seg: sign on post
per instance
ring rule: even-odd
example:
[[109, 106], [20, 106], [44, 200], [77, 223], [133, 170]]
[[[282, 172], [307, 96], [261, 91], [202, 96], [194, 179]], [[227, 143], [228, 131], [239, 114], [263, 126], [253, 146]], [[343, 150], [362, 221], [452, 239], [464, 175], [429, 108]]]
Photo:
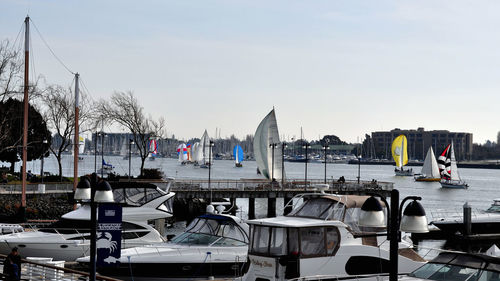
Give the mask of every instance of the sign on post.
[[99, 267], [106, 267], [118, 265], [121, 251], [121, 242], [122, 220], [122, 206], [112, 203], [110, 204], [100, 204], [98, 210], [98, 215], [97, 238], [96, 242], [97, 258], [96, 262]]

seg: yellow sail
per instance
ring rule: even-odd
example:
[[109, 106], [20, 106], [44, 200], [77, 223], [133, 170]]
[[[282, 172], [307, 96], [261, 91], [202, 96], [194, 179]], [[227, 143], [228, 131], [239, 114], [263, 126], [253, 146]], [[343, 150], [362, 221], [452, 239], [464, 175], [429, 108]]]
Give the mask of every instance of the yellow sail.
[[407, 140], [405, 136], [403, 135], [399, 135], [399, 136], [395, 138], [392, 144], [391, 151], [392, 151], [392, 155], [397, 167], [400, 168], [407, 164], [408, 162], [407, 144]]

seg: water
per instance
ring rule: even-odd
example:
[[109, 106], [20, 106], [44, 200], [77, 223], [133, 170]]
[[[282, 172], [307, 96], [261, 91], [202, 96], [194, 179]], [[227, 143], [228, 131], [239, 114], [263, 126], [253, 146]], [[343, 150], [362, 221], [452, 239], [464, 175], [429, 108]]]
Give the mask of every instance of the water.
[[[411, 195], [421, 196], [423, 205], [427, 212], [429, 219], [434, 214], [440, 211], [460, 210], [465, 202], [469, 203], [473, 209], [487, 209], [494, 198], [500, 198], [500, 170], [494, 169], [479, 169], [461, 168], [460, 173], [463, 179], [469, 183], [469, 189], [443, 189], [438, 182], [415, 182], [412, 177], [394, 177], [394, 167], [387, 165], [363, 165], [361, 169], [361, 179], [394, 182], [394, 187], [400, 191], [400, 198]], [[182, 179], [208, 179], [208, 169], [203, 169], [189, 165], [180, 165], [176, 159], [164, 158], [158, 158], [154, 161], [146, 160], [145, 168], [160, 168], [166, 176]], [[238, 179], [263, 178], [256, 174], [256, 161], [245, 161], [242, 168], [235, 168], [233, 160], [215, 160], [211, 173], [212, 179]], [[327, 180], [337, 179], [341, 176], [352, 180], [356, 179], [358, 171], [357, 165], [341, 164], [327, 164]], [[305, 164], [285, 162], [286, 178], [304, 179]], [[119, 174], [124, 175], [128, 173], [129, 161], [124, 159], [120, 156], [105, 156], [105, 160], [115, 166], [115, 172]], [[324, 179], [324, 163], [308, 163], [308, 179]], [[84, 155], [84, 160], [79, 162], [79, 174], [94, 173], [94, 155]], [[73, 176], [73, 156], [64, 154], [62, 161], [63, 165], [63, 175], [68, 176]], [[58, 174], [56, 157], [51, 156], [45, 160], [43, 171]], [[140, 160], [137, 156], [131, 159], [131, 167], [132, 175], [136, 176], [139, 174]], [[27, 163], [27, 168], [37, 175], [40, 171], [40, 160]], [[100, 168], [101, 158], [97, 157], [97, 168]], [[420, 167], [412, 167], [416, 172], [420, 171]], [[282, 206], [282, 202], [277, 202], [277, 206]], [[19, 169], [18, 162], [15, 168]], [[262, 202], [257, 201], [258, 206]]]

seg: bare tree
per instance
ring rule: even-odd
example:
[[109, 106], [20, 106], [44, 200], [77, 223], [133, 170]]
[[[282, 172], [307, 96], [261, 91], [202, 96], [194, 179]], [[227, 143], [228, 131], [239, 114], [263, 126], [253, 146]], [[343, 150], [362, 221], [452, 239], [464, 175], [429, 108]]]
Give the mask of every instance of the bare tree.
[[22, 68], [22, 62], [19, 57], [17, 51], [14, 51], [12, 46], [8, 40], [3, 40], [5, 41], [0, 42], [0, 103], [14, 96], [19, 93], [20, 88], [22, 80], [21, 72]]
[[154, 120], [151, 116], [147, 117], [145, 116], [143, 107], [139, 103], [137, 99], [131, 91], [126, 92], [115, 92], [108, 103], [107, 101], [102, 101], [99, 107], [101, 112], [105, 112], [104, 118], [117, 123], [129, 130], [132, 134], [141, 159], [141, 175], [143, 175], [144, 163], [149, 153], [149, 141], [153, 138], [163, 138], [165, 126], [165, 121], [161, 116], [158, 120]]
[[[62, 179], [62, 162], [61, 164], [62, 153], [68, 150], [73, 142], [72, 137], [74, 135], [75, 123], [75, 97], [71, 89], [56, 85], [47, 86], [43, 94], [44, 110], [44, 118], [47, 122], [49, 127], [55, 134], [55, 138], [50, 150], [54, 155], [58, 161], [59, 175]], [[93, 115], [95, 111], [89, 96], [85, 94], [81, 93], [80, 100], [79, 122], [80, 126], [80, 132], [86, 132], [93, 124]]]

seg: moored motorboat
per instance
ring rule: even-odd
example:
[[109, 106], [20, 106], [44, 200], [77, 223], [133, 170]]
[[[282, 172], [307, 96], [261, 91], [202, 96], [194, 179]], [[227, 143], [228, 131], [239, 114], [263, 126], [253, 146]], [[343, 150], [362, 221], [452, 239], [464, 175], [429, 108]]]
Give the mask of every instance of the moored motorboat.
[[[492, 200], [494, 201], [490, 207], [486, 210], [471, 216], [471, 233], [476, 234], [491, 234], [500, 233], [500, 198]], [[464, 227], [462, 214], [458, 215], [441, 218], [437, 218], [429, 223], [434, 225], [444, 232], [451, 234], [460, 233], [464, 233]]]
[[[237, 217], [224, 214], [208, 213], [194, 219], [186, 228], [185, 232], [174, 237], [171, 241], [154, 245], [150, 245], [122, 250], [119, 267], [98, 268], [101, 274], [127, 280], [180, 280], [207, 279], [211, 276], [217, 278], [223, 278], [241, 276], [247, 261], [247, 256], [249, 237], [247, 224]], [[89, 257], [77, 259], [82, 263], [89, 263]]]
[[[386, 228], [359, 227], [358, 220], [361, 207], [369, 196], [322, 194], [303, 194], [291, 200], [297, 202], [303, 201], [289, 215], [281, 217], [252, 220], [248, 221], [251, 228], [251, 233], [249, 249], [249, 269], [243, 279], [248, 281], [265, 280], [321, 280], [318, 276], [330, 276], [332, 280], [340, 280], [354, 276], [387, 272], [389, 265], [389, 243], [385, 237], [375, 235]], [[399, 253], [398, 260], [400, 273], [409, 273], [423, 264], [424, 260], [413, 251], [409, 242], [403, 240], [399, 245]]]
[[[79, 257], [87, 255], [90, 247], [90, 206], [86, 204], [64, 215], [59, 220], [46, 227], [23, 232], [4, 235], [0, 235], [0, 254], [9, 254], [12, 247], [18, 247], [24, 256], [50, 257], [58, 260], [73, 261]], [[115, 202], [123, 204], [122, 247], [132, 247], [147, 244], [164, 242], [164, 239], [156, 229], [149, 225], [148, 221], [171, 217], [173, 213], [172, 206], [174, 193], [167, 192], [151, 184], [144, 184], [126, 183], [128, 186], [113, 187]]]

